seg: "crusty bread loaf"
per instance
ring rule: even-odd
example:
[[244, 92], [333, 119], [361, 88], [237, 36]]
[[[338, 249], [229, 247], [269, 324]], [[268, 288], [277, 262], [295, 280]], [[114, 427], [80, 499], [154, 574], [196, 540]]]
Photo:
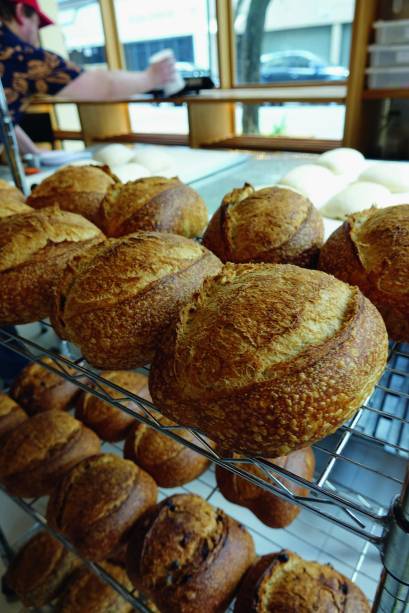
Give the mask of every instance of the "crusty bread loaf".
[[[200, 476], [208, 466], [209, 462], [206, 457], [201, 455], [166, 435], [140, 422], [136, 422], [131, 428], [127, 436], [124, 447], [124, 457], [133, 461], [149, 473], [160, 487], [168, 488], [181, 486]], [[197, 438], [187, 430], [177, 430], [178, 435], [190, 442], [203, 446]], [[162, 416], [155, 416], [162, 426], [171, 426], [177, 424]]]
[[409, 342], [409, 203], [378, 210], [374, 208], [349, 216], [342, 226], [331, 235], [323, 247], [319, 262], [320, 268], [342, 280], [358, 286], [361, 290], [379, 310], [383, 317], [389, 334], [395, 340]]
[[304, 560], [296, 554], [286, 550], [262, 556], [250, 569], [243, 580], [235, 605], [234, 613], [370, 613], [369, 603], [363, 593], [354, 583], [330, 566]]
[[203, 237], [203, 244], [212, 251], [224, 262], [228, 261], [237, 263], [256, 262], [290, 263], [313, 268], [318, 260], [319, 250], [324, 240], [324, 231], [322, 218], [309, 200], [293, 190], [281, 187], [268, 187], [256, 191], [251, 185], [246, 183], [242, 188], [234, 189], [224, 197], [221, 205], [213, 216]]
[[48, 316], [53, 285], [70, 258], [85, 248], [101, 241], [103, 237], [102, 233], [92, 224], [81, 216], [61, 211], [57, 208], [49, 208], [44, 210], [7, 217], [0, 220], [0, 325], [28, 323]]
[[183, 183], [176, 177], [170, 179], [162, 177], [146, 177], [123, 185], [117, 184], [111, 187], [101, 205], [100, 214], [98, 224], [107, 236], [117, 237], [134, 232], [138, 230], [168, 232], [192, 238], [200, 235], [206, 226], [207, 220], [207, 209], [205, 203], [196, 191]]
[[30, 539], [17, 554], [11, 563], [5, 576], [5, 582], [8, 588], [14, 591], [23, 604], [28, 607], [41, 607], [49, 603], [61, 593], [65, 588], [75, 570], [82, 564], [81, 560], [67, 549], [47, 532], [40, 532]]
[[16, 427], [20, 425], [23, 421], [27, 420], [27, 415], [25, 412], [11, 397], [4, 393], [0, 392], [0, 438]]
[[4, 197], [13, 196], [14, 200], [19, 201], [24, 203], [25, 199], [24, 194], [14, 185], [5, 180], [0, 179], [0, 202]]
[[12, 193], [10, 195], [8, 192], [2, 193], [2, 190], [0, 188], [0, 218], [3, 218], [18, 214], [25, 213], [34, 211], [33, 209], [20, 200], [16, 199]]
[[[31, 416], [44, 411], [53, 410], [67, 410], [80, 390], [77, 385], [67, 380], [53, 372], [43, 367], [41, 363], [51, 365], [58, 370], [59, 366], [50, 358], [46, 356], [39, 362], [29, 363], [20, 373], [11, 386], [10, 394], [26, 411]], [[76, 371], [64, 365], [64, 371], [74, 375]]]
[[[291, 524], [300, 512], [300, 507], [281, 498], [252, 483], [236, 474], [217, 465], [216, 470], [216, 478], [219, 489], [225, 498], [231, 502], [248, 508], [265, 524], [273, 528], [283, 528]], [[287, 456], [271, 459], [271, 462], [310, 482], [314, 473], [315, 461], [312, 449], [308, 447], [291, 453]], [[288, 489], [297, 496], [304, 496], [308, 495], [308, 489], [300, 486], [288, 479], [273, 473], [276, 478]], [[241, 466], [248, 472], [253, 474], [266, 481], [266, 474], [256, 465]]]
[[93, 222], [97, 222], [100, 205], [110, 186], [120, 181], [110, 170], [108, 166], [84, 165], [82, 166], [65, 166], [41, 182], [32, 192], [26, 201], [28, 205], [37, 209], [56, 205], [64, 210], [79, 214]]
[[148, 512], [137, 523], [128, 546], [127, 561], [127, 572], [134, 586], [150, 596], [160, 610], [169, 613], [221, 613], [225, 611], [242, 577], [254, 559], [254, 545], [251, 537], [244, 527], [219, 509], [213, 507], [198, 495], [180, 494], [169, 497]]
[[165, 233], [139, 232], [122, 238], [108, 240], [73, 260], [66, 269], [56, 290], [52, 321], [59, 335], [78, 344], [86, 358], [93, 366], [108, 369], [129, 369], [149, 363], [153, 355], [163, 331], [176, 316], [179, 309], [201, 285], [204, 278], [217, 273], [221, 266], [219, 259], [199, 244], [183, 237]]
[[60, 411], [48, 411], [39, 414], [25, 421], [10, 432], [5, 442], [0, 448], [0, 481], [11, 495], [26, 497], [36, 497], [49, 494], [57, 484], [60, 478], [82, 459], [99, 452], [99, 438], [91, 431], [67, 413]]
[[[120, 409], [116, 408], [100, 399], [89, 392], [83, 392], [78, 399], [76, 410], [76, 417], [87, 426], [95, 431], [101, 439], [112, 442], [119, 441], [125, 438], [131, 425], [135, 422], [134, 418]], [[148, 381], [147, 377], [141, 373], [129, 371], [107, 371], [101, 373], [101, 377], [114, 384], [136, 395], [148, 393], [147, 389]], [[107, 391], [113, 398], [122, 398], [124, 394], [98, 382], [97, 388], [100, 392], [101, 387]], [[137, 413], [142, 411], [136, 402], [128, 401], [123, 401], [122, 404], [126, 403], [128, 408]], [[95, 384], [90, 385], [95, 388]]]
[[387, 354], [387, 335], [382, 319], [377, 310], [358, 289], [347, 285], [326, 274], [290, 265], [244, 264], [227, 264], [215, 278], [206, 280], [202, 288], [180, 312], [177, 322], [165, 334], [156, 353], [150, 373], [150, 391], [154, 402], [163, 413], [178, 423], [197, 427], [226, 449], [271, 457], [277, 457], [307, 446], [333, 432], [353, 414], [373, 389], [385, 366]]
[[113, 454], [101, 454], [86, 459], [75, 466], [59, 484], [50, 497], [47, 510], [47, 520], [51, 526], [67, 537], [83, 556], [95, 561], [103, 560], [113, 555], [126, 541], [129, 535], [129, 531], [138, 518], [156, 502], [157, 487], [151, 476], [131, 462], [122, 459]]

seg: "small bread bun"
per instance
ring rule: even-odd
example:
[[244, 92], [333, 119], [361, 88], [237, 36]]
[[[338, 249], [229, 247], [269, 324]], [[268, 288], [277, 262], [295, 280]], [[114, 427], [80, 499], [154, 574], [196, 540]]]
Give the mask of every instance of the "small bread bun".
[[65, 588], [74, 572], [82, 564], [81, 560], [67, 549], [47, 532], [42, 531], [30, 539], [17, 554], [11, 563], [5, 575], [5, 580], [7, 587], [14, 591], [23, 604], [27, 607], [42, 607], [54, 600]]
[[27, 420], [27, 415], [25, 412], [11, 397], [4, 393], [0, 392], [0, 439], [6, 434], [14, 428], [18, 426], [26, 420]]
[[33, 209], [20, 200], [14, 199], [13, 194], [9, 195], [7, 191], [4, 196], [0, 191], [0, 218], [3, 218], [18, 214], [25, 213], [34, 211]]
[[371, 209], [349, 216], [342, 226], [333, 233], [322, 248], [319, 264], [321, 269], [344, 281], [358, 286], [361, 290], [378, 309], [383, 317], [390, 337], [397, 341], [409, 342], [409, 203], [378, 210]]
[[[10, 394], [25, 410], [31, 416], [45, 411], [54, 410], [68, 410], [79, 391], [78, 386], [55, 373], [43, 367], [41, 364], [49, 364], [58, 370], [59, 366], [52, 359], [46, 356], [42, 358], [39, 363], [35, 362], [31, 363], [24, 367], [11, 386]], [[64, 371], [73, 375], [77, 372], [64, 365]]]
[[47, 520], [52, 527], [66, 536], [84, 557], [94, 561], [103, 560], [114, 555], [128, 539], [130, 529], [139, 517], [156, 502], [157, 487], [151, 476], [131, 462], [124, 460], [113, 454], [100, 454], [86, 459], [75, 466], [59, 484], [50, 497], [47, 509]]
[[318, 259], [319, 249], [324, 241], [324, 231], [323, 222], [318, 212], [307, 198], [288, 188], [276, 187], [268, 187], [256, 191], [250, 184], [246, 184], [241, 188], [235, 189], [225, 196], [220, 207], [213, 216], [203, 237], [203, 244], [220, 258], [224, 262], [230, 261], [239, 263], [254, 262], [291, 263], [307, 267], [314, 267]]
[[[263, 523], [272, 528], [284, 528], [293, 522], [300, 512], [300, 507], [274, 495], [234, 473], [216, 465], [216, 478], [219, 489], [225, 498], [231, 502], [249, 508]], [[315, 460], [312, 449], [308, 447], [291, 453], [287, 456], [271, 459], [271, 462], [308, 481], [312, 479], [314, 474]], [[275, 475], [280, 482], [295, 495], [304, 496], [308, 495], [308, 489], [298, 486], [291, 480]], [[245, 470], [265, 480], [267, 476], [255, 464], [245, 466]]]
[[201, 235], [207, 221], [207, 211], [206, 206], [199, 194], [176, 177], [170, 179], [156, 176], [143, 178], [129, 182], [124, 185], [112, 185], [101, 205], [100, 218], [98, 224], [109, 237], [117, 237], [134, 232], [138, 230], [168, 232], [185, 236], [191, 238]]
[[111, 172], [108, 166], [84, 165], [79, 166], [71, 165], [62, 168], [42, 181], [32, 192], [27, 200], [27, 204], [36, 209], [58, 205], [57, 206], [64, 210], [80, 214], [96, 224], [100, 205], [110, 186], [119, 181]]
[[[78, 399], [76, 410], [76, 418], [83, 422], [88, 427], [95, 431], [102, 440], [113, 442], [122, 440], [126, 437], [130, 427], [136, 420], [120, 409], [116, 408], [99, 398], [88, 392], [83, 392]], [[106, 380], [136, 395], [146, 394], [148, 387], [148, 380], [146, 376], [140, 373], [129, 371], [107, 371], [100, 374]], [[113, 398], [122, 398], [124, 394], [100, 383], [90, 385], [98, 390], [105, 389]], [[136, 402], [129, 401], [127, 407], [140, 414], [141, 410]]]
[[57, 333], [78, 345], [88, 361], [97, 368], [112, 369], [129, 369], [144, 365], [150, 362], [165, 329], [176, 316], [180, 308], [201, 285], [205, 277], [216, 274], [220, 270], [221, 264], [218, 258], [198, 243], [180, 236], [162, 233], [139, 232], [119, 239], [110, 239], [79, 256], [66, 268], [56, 289], [54, 308], [51, 318]]
[[296, 554], [286, 550], [260, 557], [247, 573], [241, 585], [233, 613], [269, 613], [273, 612], [298, 613], [311, 613], [315, 612], [330, 613], [370, 613], [370, 605], [362, 591], [350, 580], [330, 566], [304, 560]]
[[53, 208], [6, 217], [0, 220], [0, 325], [9, 324], [22, 324], [45, 318], [49, 313], [53, 285], [70, 258], [86, 248], [103, 240], [103, 236], [96, 226], [80, 216]]
[[290, 265], [256, 264], [227, 264], [216, 277], [206, 280], [201, 288], [179, 313], [177, 321], [166, 331], [157, 350], [150, 372], [149, 386], [154, 403], [166, 416], [180, 424], [198, 428], [225, 449], [269, 457], [281, 456], [309, 445], [333, 432], [353, 415], [369, 395], [384, 369], [387, 356], [387, 335], [381, 315], [359, 290], [322, 273]]
[[39, 414], [25, 421], [9, 432], [7, 439], [0, 448], [0, 481], [10, 494], [29, 498], [50, 494], [63, 475], [82, 459], [99, 452], [100, 446], [98, 437], [94, 433], [68, 414], [61, 411], [48, 411]]

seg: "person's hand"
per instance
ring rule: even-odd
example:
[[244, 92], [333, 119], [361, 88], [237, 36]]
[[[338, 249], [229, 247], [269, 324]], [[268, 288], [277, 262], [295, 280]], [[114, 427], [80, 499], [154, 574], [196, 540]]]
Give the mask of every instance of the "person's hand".
[[150, 85], [149, 89], [162, 89], [167, 84], [175, 80], [176, 76], [176, 67], [174, 58], [168, 57], [158, 62], [152, 63], [146, 70], [146, 74]]

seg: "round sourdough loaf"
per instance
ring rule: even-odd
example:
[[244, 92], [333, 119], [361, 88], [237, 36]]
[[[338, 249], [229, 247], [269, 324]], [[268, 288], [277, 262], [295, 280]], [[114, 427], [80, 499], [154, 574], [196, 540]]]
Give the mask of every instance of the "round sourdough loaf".
[[204, 202], [197, 192], [182, 182], [177, 177], [169, 178], [155, 176], [143, 178], [122, 185], [118, 184], [111, 187], [101, 205], [100, 216], [98, 224], [108, 237], [119, 237], [139, 230], [150, 231], [168, 232], [192, 238], [201, 234], [207, 224], [207, 209]]
[[199, 496], [190, 494], [179, 494], [167, 498], [147, 512], [136, 524], [127, 551], [127, 572], [134, 586], [152, 598], [159, 610], [168, 613], [220, 613], [226, 610], [243, 575], [254, 560], [255, 554], [252, 538], [243, 525], [211, 505]]
[[370, 613], [370, 605], [362, 591], [350, 580], [330, 566], [311, 561], [306, 561], [294, 553], [286, 550], [260, 557], [247, 573], [242, 584], [235, 604], [234, 613], [269, 613], [273, 612], [292, 613]]
[[0, 438], [29, 418], [25, 412], [11, 397], [4, 393], [0, 392]]
[[55, 293], [54, 309], [51, 317], [57, 333], [78, 345], [88, 361], [96, 367], [108, 369], [130, 369], [150, 363], [164, 330], [177, 315], [180, 308], [201, 285], [206, 277], [217, 273], [222, 266], [218, 258], [198, 243], [183, 237], [167, 233], [139, 232], [119, 239], [110, 239], [72, 260], [62, 276]]
[[0, 325], [9, 324], [22, 324], [48, 317], [53, 286], [57, 278], [71, 257], [88, 247], [102, 241], [104, 237], [98, 228], [81, 216], [52, 207], [43, 210], [0, 218]]
[[32, 192], [27, 200], [27, 204], [33, 208], [38, 209], [55, 205], [64, 210], [80, 214], [94, 223], [97, 222], [100, 205], [110, 186], [119, 181], [115, 175], [111, 172], [108, 166], [84, 165], [82, 166], [65, 166], [41, 182]]
[[196, 427], [225, 449], [276, 457], [309, 445], [333, 432], [352, 415], [371, 392], [385, 366], [387, 354], [387, 334], [380, 314], [359, 290], [321, 272], [304, 269], [291, 265], [227, 264], [215, 278], [207, 280], [201, 289], [180, 312], [176, 324], [168, 329], [157, 351], [150, 373], [150, 391], [154, 402], [165, 415], [181, 424]]
[[246, 184], [241, 188], [235, 189], [225, 196], [220, 207], [213, 216], [203, 237], [203, 244], [212, 251], [224, 262], [228, 261], [237, 263], [256, 262], [291, 263], [307, 267], [314, 267], [318, 259], [319, 249], [324, 241], [324, 228], [321, 216], [309, 200], [293, 190], [282, 187], [268, 187], [256, 191], [250, 184]]
[[398, 341], [409, 341], [409, 204], [404, 204], [378, 210], [372, 208], [349, 216], [342, 226], [331, 235], [323, 247], [319, 262], [320, 268], [342, 280], [358, 286], [361, 290], [379, 310], [383, 317], [390, 337]]

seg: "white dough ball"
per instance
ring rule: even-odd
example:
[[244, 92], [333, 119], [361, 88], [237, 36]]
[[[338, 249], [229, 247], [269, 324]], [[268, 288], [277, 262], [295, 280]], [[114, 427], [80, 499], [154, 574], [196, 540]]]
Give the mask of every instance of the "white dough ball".
[[330, 197], [341, 189], [344, 185], [343, 181], [328, 169], [322, 166], [314, 164], [305, 164], [297, 167], [293, 169], [280, 179], [278, 183], [283, 186], [290, 187], [294, 189], [311, 200], [314, 205], [319, 207], [327, 201]]
[[160, 172], [173, 166], [173, 159], [168, 153], [159, 148], [143, 148], [134, 150], [132, 160], [145, 167], [153, 174], [160, 173]]
[[382, 206], [390, 195], [389, 190], [384, 186], [374, 183], [360, 181], [350, 185], [335, 195], [320, 209], [320, 213], [326, 217], [343, 220], [347, 215], [367, 209], [373, 206]]
[[116, 166], [120, 166], [128, 163], [132, 159], [133, 155], [132, 149], [121, 144], [110, 144], [99, 149], [94, 155], [94, 159], [103, 164], [107, 164], [111, 167]]
[[148, 169], [141, 165], [131, 162], [131, 163], [115, 166], [111, 166], [112, 172], [117, 175], [120, 180], [124, 183], [129, 181], [133, 181], [141, 178], [151, 176], [151, 174]]
[[317, 163], [326, 167], [334, 173], [338, 175], [344, 175], [350, 179], [348, 180], [353, 180], [359, 176], [363, 171], [367, 164], [363, 154], [354, 148], [337, 148], [321, 154], [317, 160]]
[[359, 177], [359, 181], [369, 181], [381, 184], [388, 188], [392, 192], [409, 192], [409, 163], [403, 162], [394, 162], [384, 163], [380, 162], [369, 166]]

